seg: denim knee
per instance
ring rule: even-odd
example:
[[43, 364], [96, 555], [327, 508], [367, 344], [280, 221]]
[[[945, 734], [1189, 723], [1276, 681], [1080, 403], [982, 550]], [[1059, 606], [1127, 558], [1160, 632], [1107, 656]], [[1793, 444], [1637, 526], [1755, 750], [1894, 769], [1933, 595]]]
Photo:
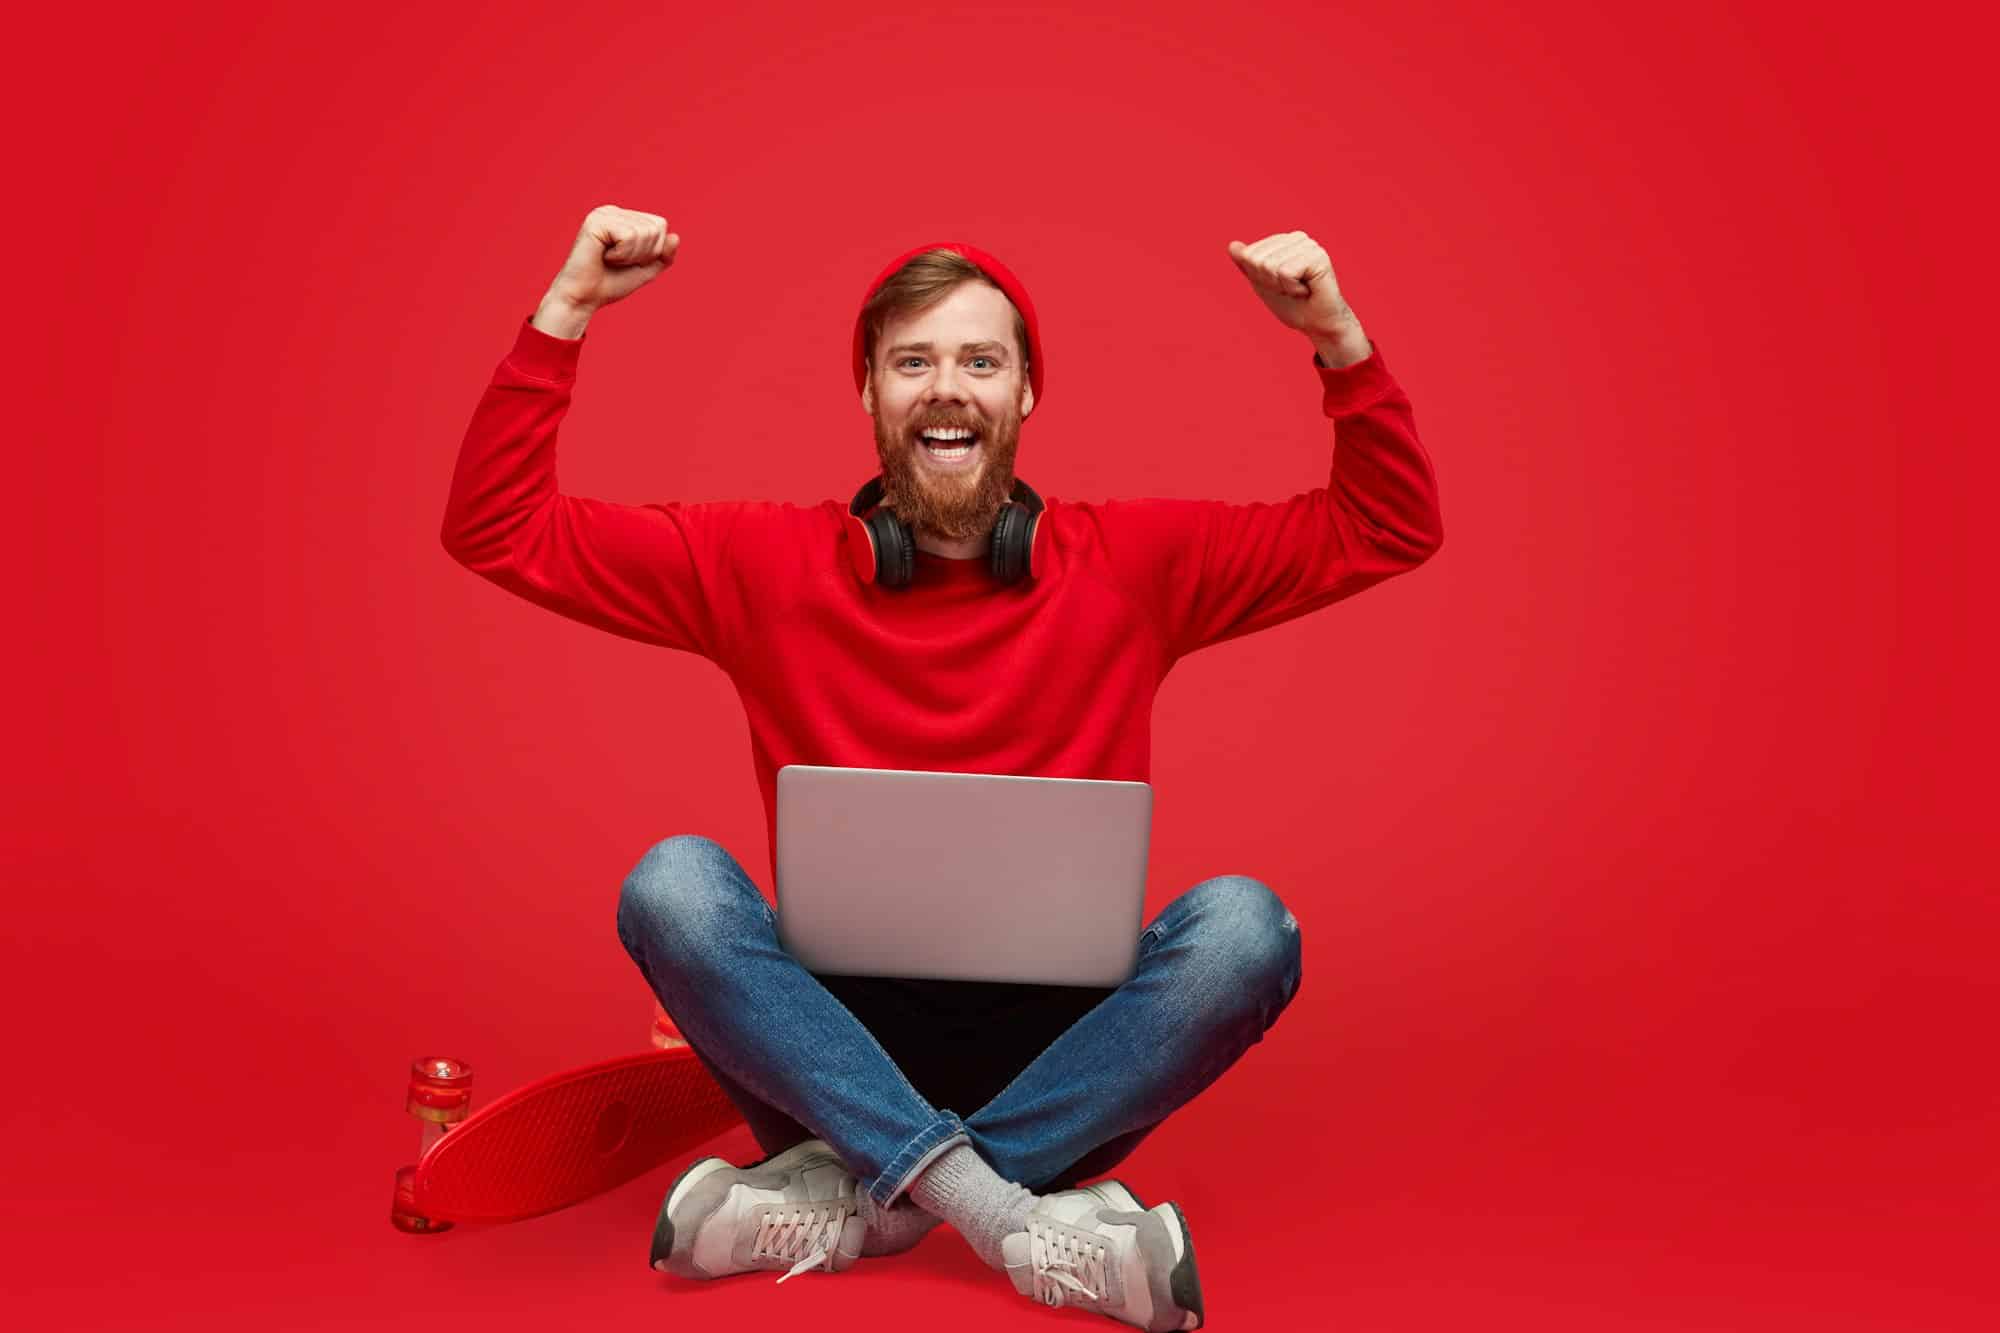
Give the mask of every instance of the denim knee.
[[746, 906], [745, 895], [763, 901], [731, 854], [715, 840], [695, 833], [669, 837], [650, 847], [622, 882], [617, 911], [617, 932], [627, 951], [637, 958], [642, 947], [659, 956], [684, 962], [704, 951], [705, 942], [732, 934], [732, 918]]
[[1298, 922], [1276, 893], [1261, 881], [1246, 875], [1225, 875], [1203, 882], [1197, 889], [1203, 896], [1197, 923], [1201, 949], [1219, 958], [1227, 974], [1241, 981], [1237, 993], [1263, 1010], [1264, 1026], [1268, 1026], [1296, 995], [1301, 979], [1302, 948]]

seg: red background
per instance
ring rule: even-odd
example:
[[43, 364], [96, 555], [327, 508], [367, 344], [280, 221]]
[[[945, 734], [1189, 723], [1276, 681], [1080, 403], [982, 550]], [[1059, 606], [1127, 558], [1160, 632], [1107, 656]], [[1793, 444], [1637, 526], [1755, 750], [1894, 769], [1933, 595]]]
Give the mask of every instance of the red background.
[[[1214, 1328], [1989, 1328], [1996, 1209], [1990, 661], [1973, 618], [1992, 464], [1971, 451], [1973, 377], [1986, 383], [1991, 262], [1971, 245], [1975, 36], [1944, 11], [1671, 5], [1174, 6], [322, 6], [35, 19], [7, 109], [30, 197], [12, 208], [10, 358], [28, 398], [8, 556], [29, 628], [15, 643], [9, 825], [8, 1303], [68, 1327], [353, 1327], [408, 1314], [486, 1328], [733, 1319], [1014, 1329], [1042, 1319], [948, 1232], [840, 1278], [683, 1284], [644, 1267], [651, 1220], [675, 1166], [546, 1219], [409, 1239], [386, 1224], [392, 1173], [416, 1145], [399, 1099], [411, 1057], [444, 1050], [475, 1064], [478, 1097], [643, 1043], [650, 998], [612, 932], [618, 882], [648, 844], [677, 831], [715, 836], [762, 878], [766, 849], [739, 703], [717, 668], [570, 624], [475, 579], [436, 538], [458, 440], [480, 390], [596, 203], [664, 213], [684, 245], [667, 275], [593, 324], [562, 446], [563, 488], [620, 500], [847, 497], [874, 465], [845, 343], [868, 276], [920, 240], [971, 239], [1022, 274], [1042, 312], [1049, 379], [1017, 466], [1046, 495], [1280, 499], [1325, 482], [1329, 442], [1305, 343], [1270, 319], [1225, 248], [1296, 227], [1317, 238], [1406, 390], [1441, 479], [1447, 543], [1425, 567], [1326, 611], [1187, 659], [1157, 701], [1151, 912], [1210, 874], [1258, 874], [1303, 922], [1306, 984], [1268, 1039], [1148, 1141], [1119, 1174], [1189, 1214]], [[750, 453], [742, 424], [795, 421], [785, 453]]]

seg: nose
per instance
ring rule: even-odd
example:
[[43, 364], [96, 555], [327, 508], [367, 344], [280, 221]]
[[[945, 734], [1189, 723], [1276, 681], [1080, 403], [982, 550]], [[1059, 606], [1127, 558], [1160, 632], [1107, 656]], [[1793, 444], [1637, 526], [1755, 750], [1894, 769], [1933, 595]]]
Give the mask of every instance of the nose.
[[968, 400], [961, 387], [956, 371], [947, 360], [939, 366], [935, 373], [926, 396], [930, 402], [943, 404], [963, 404]]

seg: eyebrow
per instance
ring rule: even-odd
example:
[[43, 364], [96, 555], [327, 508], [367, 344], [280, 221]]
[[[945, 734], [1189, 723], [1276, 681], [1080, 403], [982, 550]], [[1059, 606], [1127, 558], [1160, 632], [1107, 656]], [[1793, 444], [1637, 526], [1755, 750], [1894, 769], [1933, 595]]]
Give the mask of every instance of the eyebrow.
[[[926, 341], [922, 342], [896, 344], [885, 353], [892, 356], [907, 351], [919, 351], [928, 352], [933, 349], [933, 343]], [[991, 349], [1004, 352], [1004, 344], [992, 339], [961, 344], [961, 354], [981, 349]]]

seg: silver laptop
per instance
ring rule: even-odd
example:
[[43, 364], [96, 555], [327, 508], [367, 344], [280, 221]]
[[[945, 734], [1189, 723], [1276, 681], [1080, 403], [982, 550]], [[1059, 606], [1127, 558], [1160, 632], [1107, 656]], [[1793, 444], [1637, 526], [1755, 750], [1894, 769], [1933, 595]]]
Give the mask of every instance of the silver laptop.
[[777, 771], [776, 895], [780, 943], [810, 971], [831, 974], [1117, 987], [1135, 971], [1149, 856], [1152, 787], [1145, 782], [794, 765]]

